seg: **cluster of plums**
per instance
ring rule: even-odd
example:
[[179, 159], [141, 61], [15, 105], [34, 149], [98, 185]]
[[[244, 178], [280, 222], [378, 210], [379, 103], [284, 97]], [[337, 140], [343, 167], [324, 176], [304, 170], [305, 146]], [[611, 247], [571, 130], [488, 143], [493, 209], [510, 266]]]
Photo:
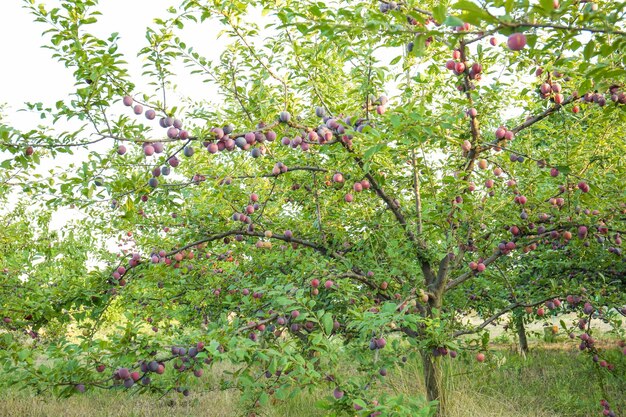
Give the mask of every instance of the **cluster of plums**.
[[[402, 2], [399, 4], [394, 1], [381, 1], [379, 7], [380, 12], [385, 14], [395, 10], [400, 10]], [[410, 15], [406, 15], [406, 19], [408, 24], [414, 26], [418, 25], [419, 23], [417, 19]], [[427, 48], [433, 40], [433, 36], [429, 36], [424, 43]], [[430, 15], [425, 22], [426, 26], [430, 23], [434, 23], [438, 25]], [[413, 50], [414, 42], [410, 42], [407, 47], [409, 53]], [[468, 28], [465, 30], [469, 30], [469, 23]]]
[[[250, 154], [253, 158], [257, 158], [266, 153], [265, 142], [273, 142], [277, 137], [276, 133], [272, 130], [268, 129], [264, 123], [257, 124], [257, 130], [239, 134], [234, 134], [234, 125], [227, 125], [221, 128], [217, 127], [211, 129], [210, 133], [214, 136], [213, 140], [204, 141], [202, 146], [205, 146], [209, 153], [214, 154], [225, 151], [232, 151], [238, 148], [245, 151], [250, 150]], [[290, 117], [283, 115], [284, 111], [281, 115], [284, 119], [288, 121]]]
[[[113, 374], [113, 379], [115, 383], [122, 383], [125, 388], [131, 388], [137, 381], [141, 380], [142, 385], [148, 385], [151, 383], [151, 379], [148, 375], [150, 372], [158, 374], [163, 374], [165, 371], [165, 363], [163, 362], [151, 361], [147, 363], [144, 362], [140, 365], [141, 373], [137, 371], [132, 371], [127, 368], [118, 368]], [[97, 369], [100, 373], [103, 368], [102, 364]]]
[[[182, 129], [182, 122], [178, 119], [168, 116], [159, 119], [159, 126], [163, 128], [167, 129], [167, 137], [171, 139], [189, 139], [189, 134], [187, 131]], [[154, 109], [149, 109], [144, 112], [143, 105], [136, 103], [131, 96], [125, 96], [123, 99], [123, 104], [129, 107], [132, 107], [135, 114], [139, 115], [143, 113], [148, 120], [154, 120], [156, 117], [156, 113]], [[144, 145], [144, 151], [147, 156], [150, 152], [154, 153], [154, 149], [150, 150], [149, 147], [146, 151], [146, 146], [152, 146], [148, 144], [149, 145]]]
[[[601, 359], [597, 354], [596, 343], [595, 339], [585, 331], [589, 321], [585, 318], [578, 319], [578, 328], [584, 332], [577, 336], [580, 339], [579, 350], [584, 351], [589, 351], [591, 355], [593, 362], [598, 364], [600, 367], [605, 368], [610, 371], [614, 371], [615, 365]], [[568, 295], [566, 299], [571, 309], [575, 309], [583, 300], [581, 296]], [[554, 310], [562, 307], [562, 302], [557, 298], [546, 302], [545, 307], [549, 310]], [[585, 302], [582, 309], [583, 313], [587, 315], [593, 314], [596, 310], [590, 302]], [[545, 316], [546, 312], [543, 307], [539, 307], [536, 311], [537, 316], [541, 317]], [[620, 348], [626, 347], [626, 342], [623, 340], [617, 343]], [[526, 313], [530, 314], [534, 313], [532, 307], [526, 307]], [[570, 333], [569, 336], [572, 340], [577, 337], [574, 333]], [[622, 351], [626, 356], [626, 348]], [[601, 310], [597, 311], [601, 314]]]
[[372, 337], [370, 340], [369, 345], [369, 349], [372, 350], [382, 349], [385, 347], [387, 343], [385, 339], [381, 337], [381, 338]]
[[[371, 184], [368, 179], [362, 179], [364, 180], [354, 182], [352, 188], [356, 193], [371, 189]], [[332, 179], [333, 183], [342, 184], [346, 181], [342, 173], [337, 172], [333, 175]], [[348, 193], [344, 195], [344, 200], [349, 203], [353, 201], [354, 197], [352, 193]]]
[[390, 1], [388, 2], [381, 2], [379, 6], [380, 11], [383, 13], [387, 13], [391, 11], [395, 10], [399, 8], [397, 3], [394, 1]]
[[[165, 361], [152, 360], [139, 362], [139, 371], [132, 371], [131, 369], [124, 367], [117, 368], [113, 373], [112, 378], [115, 384], [120, 384], [127, 388], [133, 387], [138, 381], [144, 386], [151, 385], [150, 373], [160, 375], [165, 372]], [[204, 349], [204, 342], [199, 342], [193, 346], [188, 348], [172, 346], [171, 351], [174, 362], [173, 368], [180, 372], [190, 369], [194, 369], [194, 375], [199, 378], [203, 375], [203, 370], [197, 365], [201, 362], [195, 357]], [[105, 372], [106, 366], [102, 364], [96, 365], [96, 371], [99, 373]], [[76, 384], [75, 389], [80, 392], [85, 392], [85, 384]], [[188, 389], [176, 389], [187, 397], [190, 394]], [[203, 363], [211, 364], [211, 358], [206, 358]]]
[[483, 259], [479, 259], [478, 262], [473, 261], [469, 263], [469, 269], [475, 272], [478, 273], [484, 272], [487, 266], [483, 263]]
[[583, 333], [577, 337], [581, 338], [581, 342], [579, 346], [579, 350], [583, 351], [588, 350], [592, 355], [592, 361], [602, 368], [612, 371], [615, 369], [615, 364], [610, 363], [603, 359], [599, 357], [595, 348], [595, 341], [588, 333]]
[[[446, 69], [450, 70], [456, 75], [460, 75], [465, 73], [468, 67], [468, 65], [464, 62], [460, 61], [461, 56], [461, 52], [458, 50], [454, 50], [452, 55], [452, 59], [446, 62]], [[482, 65], [478, 63], [473, 63], [469, 68], [467, 72], [468, 76], [472, 79], [479, 81], [481, 78], [482, 69]]]
[[[312, 294], [314, 295], [318, 295], [319, 293], [319, 287], [321, 283], [320, 283], [319, 279], [315, 278], [311, 280], [310, 284], [312, 288]], [[333, 288], [334, 284], [335, 283], [331, 280], [326, 280], [324, 284], [324, 289], [329, 289]]]
[[[248, 338], [253, 341], [258, 341], [258, 336], [257, 332], [268, 332], [273, 333], [276, 337], [280, 337], [283, 333], [283, 329], [285, 328], [294, 333], [302, 331], [310, 332], [314, 330], [317, 325], [313, 322], [308, 320], [302, 321], [300, 310], [292, 310], [287, 317], [283, 315], [277, 317], [275, 324], [271, 324], [267, 326], [264, 324], [258, 324], [254, 322], [250, 322], [247, 327], [254, 330], [248, 334]], [[336, 319], [333, 323], [333, 328], [334, 332], [340, 328], [340, 323]], [[267, 312], [273, 314], [273, 309]]]
[[[568, 230], [551, 230], [548, 236], [551, 240], [547, 239], [542, 242], [546, 244], [552, 244], [553, 249], [558, 249], [571, 240], [574, 236], [572, 232]], [[588, 247], [590, 244], [586, 239], [589, 233], [589, 228], [583, 224], [576, 227], [576, 236], [581, 240], [585, 240], [584, 245]], [[501, 241], [498, 245], [498, 250], [505, 255], [516, 249], [516, 244], [512, 241]], [[482, 272], [486, 269], [481, 258], [477, 262], [473, 261], [469, 263], [470, 270], [477, 273]], [[597, 238], [598, 243], [604, 243], [606, 239], [602, 235], [608, 234], [608, 228], [602, 223], [596, 227], [599, 234]], [[536, 228], [537, 235], [542, 235], [548, 232], [545, 226], [541, 225], [537, 226], [533, 223], [528, 223], [528, 229], [532, 230]], [[523, 233], [519, 226], [514, 225], [507, 228], [508, 232], [515, 237], [519, 236]], [[550, 223], [550, 216], [545, 213], [538, 214], [538, 221], [542, 223]], [[560, 198], [552, 198], [550, 202], [555, 207], [560, 208], [564, 203], [564, 199]], [[525, 254], [537, 248], [537, 243], [533, 243], [522, 248]], [[621, 245], [622, 241], [620, 234], [616, 233], [612, 238], [613, 243], [618, 246]], [[519, 195], [513, 200], [520, 205], [526, 204], [526, 197]], [[616, 247], [609, 247], [608, 251], [621, 256], [621, 249]], [[588, 215], [597, 215], [600, 213], [596, 210], [592, 211], [587, 209], [583, 212]], [[523, 209], [521, 218], [524, 220], [528, 220], [528, 214]], [[586, 184], [582, 183], [578, 185], [584, 193], [587, 188]], [[564, 244], [558, 244], [561, 239]]]
[[[607, 100], [604, 94], [597, 92], [588, 92], [583, 95], [582, 100], [585, 103], [594, 103], [601, 107], [607, 105]], [[619, 87], [615, 86], [611, 86], [609, 90], [610, 97], [608, 98], [612, 101], [617, 104], [626, 104], [626, 93], [622, 91], [619, 91]]]
[[[176, 253], [172, 256], [168, 256], [165, 250], [153, 251], [148, 257], [147, 261], [154, 264], [163, 264], [167, 266], [172, 266], [177, 269], [182, 267], [181, 261], [194, 259], [196, 255], [192, 250], [188, 251], [181, 251]], [[129, 262], [126, 266], [122, 265], [118, 266], [111, 274], [113, 280], [112, 283], [123, 287], [126, 285], [125, 274], [131, 269], [143, 262], [141, 255], [138, 253], [133, 253], [130, 258]], [[219, 261], [233, 261], [232, 251], [227, 252], [219, 255], [215, 258]], [[184, 266], [187, 270], [192, 270], [194, 265], [189, 264]], [[222, 269], [215, 269], [213, 273], [221, 273]], [[207, 252], [205, 256], [210, 259], [211, 253]], [[159, 288], [163, 287], [161, 282], [159, 282]]]
[[498, 141], [508, 141], [513, 140], [515, 135], [513, 131], [509, 130], [505, 127], [501, 126], [497, 128], [495, 132], [495, 136]]
[[[322, 123], [316, 128], [300, 128], [301, 132], [293, 138], [283, 137], [280, 141], [283, 145], [301, 149], [307, 152], [312, 144], [321, 145], [332, 143], [334, 137], [347, 146], [352, 146], [352, 135], [346, 132], [348, 128], [361, 132], [369, 123], [367, 119], [361, 118], [354, 120], [350, 117], [333, 117], [327, 116], [324, 107], [316, 107], [315, 112], [316, 116], [322, 119]], [[265, 142], [274, 142], [277, 138], [276, 132], [262, 122], [256, 125], [256, 130], [238, 134], [234, 134], [234, 126], [229, 124], [222, 127], [212, 127], [209, 132], [213, 137], [202, 142], [210, 154], [214, 154], [223, 151], [231, 151], [237, 148], [244, 150], [250, 150], [250, 155], [256, 159], [266, 153]], [[160, 126], [168, 129], [167, 136], [171, 139], [190, 139], [187, 131], [182, 130], [182, 121], [171, 117], [162, 117], [159, 121]], [[156, 188], [160, 185], [158, 177], [170, 175], [170, 167], [177, 167], [181, 162], [175, 154], [167, 159], [166, 165], [152, 169], [152, 175], [147, 184], [152, 188]], [[383, 95], [377, 98], [370, 96], [367, 106], [380, 114], [385, 113], [388, 98]], [[142, 144], [145, 156], [164, 153], [164, 144], [160, 141], [149, 141]], [[143, 106], [134, 102], [131, 96], [124, 96], [123, 103], [127, 106], [132, 107], [135, 114], [142, 114]], [[272, 175], [278, 176], [288, 171], [287, 166], [281, 162], [277, 162], [272, 169]], [[353, 191], [360, 192], [370, 188], [369, 180], [364, 180], [353, 183]], [[290, 124], [292, 117], [288, 111], [282, 111], [278, 116], [278, 123]], [[193, 146], [185, 146], [182, 150], [182, 154], [187, 157], [192, 157], [195, 152]], [[152, 120], [156, 118], [156, 112], [150, 109], [145, 112], [146, 119]], [[248, 224], [249, 231], [253, 231], [254, 227], [245, 214], [240, 220]], [[193, 178], [192, 183], [198, 183], [203, 182], [206, 178], [197, 174]], [[119, 145], [117, 151], [121, 156], [128, 151], [124, 145]], [[352, 202], [354, 198], [353, 194], [347, 193], [344, 197], [345, 202]], [[228, 185], [232, 182], [232, 178], [228, 177], [221, 180], [221, 184]], [[118, 206], [117, 199], [111, 203], [114, 209]], [[142, 201], [146, 201], [149, 196], [143, 194]]]
[[454, 350], [449, 350], [448, 348], [444, 347], [435, 347], [434, 349], [433, 347], [431, 352], [434, 357], [445, 356], [449, 355], [453, 359], [457, 357], [458, 353]]
[[[477, 63], [474, 63], [470, 66], [464, 62], [460, 61], [461, 55], [460, 50], [454, 50], [452, 55], [452, 59], [447, 61], [445, 65], [447, 69], [451, 71], [456, 75], [467, 74], [471, 80], [480, 81], [482, 77], [482, 73], [483, 69], [481, 64]], [[457, 85], [457, 89], [460, 91], [465, 91], [466, 86], [462, 83]], [[468, 113], [471, 117], [476, 117], [476, 114], [470, 114], [469, 112], [475, 113], [477, 111], [474, 109], [470, 109]], [[473, 88], [473, 86], [470, 82], [470, 88]]]
[[[560, 84], [555, 82], [545, 81], [538, 88], [538, 92], [543, 99], [551, 98], [557, 104], [562, 104], [564, 101], [564, 96], [561, 94], [562, 88]], [[607, 98], [604, 94], [597, 92], [588, 92], [583, 95], [582, 100], [583, 103], [592, 104], [596, 104], [601, 107], [605, 106], [607, 103]], [[626, 92], [620, 91], [620, 87], [614, 85], [609, 88], [609, 99], [617, 104], [626, 104]], [[576, 113], [580, 113], [580, 106], [576, 105], [572, 107], [572, 112]], [[536, 71], [541, 74], [541, 68]], [[577, 96], [578, 92], [573, 94]]]
[[[461, 52], [457, 49], [453, 51], [452, 59], [447, 61], [445, 67], [456, 75], [466, 74], [471, 80], [480, 81], [482, 72], [482, 65], [478, 63], [473, 63], [470, 67], [466, 62], [460, 61], [461, 56]], [[512, 50], [518, 51], [523, 49], [526, 46], [527, 42], [526, 36], [522, 33], [513, 33], [508, 37], [507, 42], [508, 47]], [[470, 29], [470, 25], [466, 23], [462, 26], [456, 28], [457, 31], [466, 31]], [[462, 92], [467, 88], [464, 84], [458, 84], [457, 89]], [[497, 46], [497, 41], [493, 36], [490, 40], [490, 44], [493, 46]], [[469, 86], [471, 90], [474, 86], [470, 83]]]
[[602, 414], [603, 416], [612, 417], [616, 417], [615, 411], [611, 410], [610, 405], [606, 400], [602, 399], [600, 402], [600, 404], [603, 408]]
[[539, 93], [542, 99], [547, 99], [552, 98], [556, 104], [562, 104], [564, 101], [564, 97], [562, 93], [562, 88], [559, 83], [546, 81], [539, 86]]

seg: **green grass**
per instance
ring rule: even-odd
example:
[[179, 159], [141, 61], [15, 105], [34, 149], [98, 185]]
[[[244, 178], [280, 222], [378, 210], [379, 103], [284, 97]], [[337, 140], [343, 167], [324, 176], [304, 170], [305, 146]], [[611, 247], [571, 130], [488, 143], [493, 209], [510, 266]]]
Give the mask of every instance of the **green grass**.
[[[489, 356], [484, 364], [471, 361], [445, 359], [446, 371], [449, 375], [447, 388], [449, 413], [451, 417], [572, 417], [601, 416], [600, 398], [608, 398], [618, 416], [626, 412], [626, 379], [601, 373], [592, 364], [590, 358], [575, 351], [551, 350], [536, 348], [525, 359], [510, 351], [501, 350]], [[174, 393], [163, 398], [120, 391], [91, 391], [65, 399], [43, 396], [35, 396], [23, 391], [8, 390], [0, 393], [0, 416], [5, 417], [101, 417], [110, 416], [121, 417], [140, 416], [144, 417], [239, 416], [243, 412], [237, 392], [231, 391], [214, 391], [217, 379], [208, 372], [189, 398]], [[275, 403], [262, 409], [260, 415], [271, 417], [286, 416], [311, 417], [325, 415], [325, 411], [315, 408], [315, 402], [330, 395], [330, 387], [320, 387], [288, 401]], [[408, 362], [403, 368], [390, 369], [384, 391], [372, 392], [372, 399], [390, 392], [409, 395], [421, 395], [423, 391], [420, 363], [416, 360]], [[620, 358], [623, 378], [624, 358]]]

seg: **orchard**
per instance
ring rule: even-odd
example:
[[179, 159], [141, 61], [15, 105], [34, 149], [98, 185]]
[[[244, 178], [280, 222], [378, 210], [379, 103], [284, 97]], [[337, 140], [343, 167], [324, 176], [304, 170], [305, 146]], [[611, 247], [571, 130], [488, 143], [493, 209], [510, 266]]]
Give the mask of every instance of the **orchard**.
[[[23, 5], [38, 24], [51, 57], [73, 75], [76, 87], [53, 105], [27, 102], [24, 109], [40, 116], [42, 125], [23, 131], [0, 119], [0, 200], [3, 204], [0, 251], [0, 384], [68, 397], [109, 390], [192, 398], [198, 381], [225, 363], [234, 370], [221, 376], [219, 388], [240, 393], [242, 415], [262, 416], [267, 408], [314, 388], [326, 392], [316, 403], [327, 415], [447, 417], [457, 365], [470, 362], [494, 374], [501, 371], [503, 353], [493, 346], [489, 330], [498, 323], [513, 332], [521, 356], [530, 351], [526, 327], [542, 322], [589, 363], [603, 388], [594, 415], [623, 416], [626, 373], [626, 260], [621, 241], [626, 232], [626, 5], [620, 2], [571, 0], [399, 1], [179, 1], [146, 28], [140, 71], [130, 70], [117, 28], [102, 38], [97, 0], [58, 0], [50, 5], [28, 0]], [[416, 362], [423, 389], [405, 397], [394, 392], [395, 371]], [[206, 47], [218, 40], [188, 36], [188, 29], [218, 28], [220, 47]], [[50, 216], [59, 212], [78, 217], [60, 231], [50, 229]], [[180, 94], [179, 84], [193, 82], [203, 94], [194, 98]], [[69, 155], [72, 162], [49, 170], [49, 161]], [[599, 332], [598, 322], [611, 330]]]

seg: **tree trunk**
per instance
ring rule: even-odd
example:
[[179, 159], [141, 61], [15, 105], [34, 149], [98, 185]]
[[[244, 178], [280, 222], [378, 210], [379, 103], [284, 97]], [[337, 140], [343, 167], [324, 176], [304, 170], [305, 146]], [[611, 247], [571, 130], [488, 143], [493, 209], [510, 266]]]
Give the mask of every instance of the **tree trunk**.
[[443, 373], [440, 361], [440, 358], [434, 357], [431, 352], [422, 351], [423, 371], [427, 397], [428, 401], [438, 401], [437, 410], [433, 417], [445, 417], [446, 413], [446, 407], [445, 388], [443, 385], [444, 380]]
[[519, 343], [520, 352], [522, 356], [526, 357], [525, 356], [529, 349], [528, 344], [527, 337], [523, 321], [523, 317], [518, 317], [516, 320], [516, 324]]

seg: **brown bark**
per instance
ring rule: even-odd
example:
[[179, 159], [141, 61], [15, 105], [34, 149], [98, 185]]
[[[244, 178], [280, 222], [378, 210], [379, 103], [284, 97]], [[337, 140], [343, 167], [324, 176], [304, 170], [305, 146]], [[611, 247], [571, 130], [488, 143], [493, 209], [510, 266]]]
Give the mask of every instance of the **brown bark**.
[[519, 341], [520, 353], [524, 356], [529, 351], [527, 337], [522, 317], [518, 317], [516, 321], [517, 332]]
[[[431, 351], [422, 349], [421, 353], [423, 365], [423, 373], [427, 397], [428, 401], [437, 401], [436, 412], [433, 417], [446, 417], [446, 395], [444, 383], [444, 376], [441, 361], [441, 357], [435, 357]], [[432, 318], [438, 317], [442, 303], [443, 291], [441, 291], [444, 285], [445, 280], [438, 280], [438, 282], [433, 282], [435, 292], [429, 300], [428, 304], [427, 315]], [[446, 268], [442, 263], [440, 270]]]
[[445, 417], [446, 413], [446, 402], [445, 389], [443, 385], [444, 379], [443, 373], [439, 358], [434, 357], [431, 352], [422, 351], [423, 371], [427, 396], [428, 401], [437, 401], [436, 412], [433, 417]]

